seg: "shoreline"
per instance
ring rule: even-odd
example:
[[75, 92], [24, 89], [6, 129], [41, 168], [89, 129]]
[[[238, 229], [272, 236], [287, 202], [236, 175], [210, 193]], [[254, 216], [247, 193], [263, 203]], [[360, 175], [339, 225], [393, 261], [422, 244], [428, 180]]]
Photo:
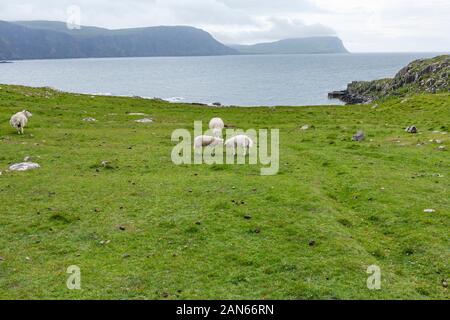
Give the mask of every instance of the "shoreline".
[[[49, 86], [34, 86], [18, 84], [14, 84], [0, 83], [0, 91], [3, 86], [18, 87], [36, 89], [45, 89], [54, 91], [63, 94], [78, 95], [96, 97], [124, 98], [133, 99], [140, 99], [152, 101], [160, 101], [165, 102], [172, 105], [183, 105], [200, 107], [198, 106], [216, 109], [226, 109], [233, 108], [246, 109], [265, 108], [269, 109], [280, 108], [298, 108], [321, 107], [342, 107], [347, 105], [340, 103], [333, 104], [327, 105], [273, 105], [275, 106], [267, 105], [258, 105], [254, 106], [240, 105], [216, 105], [215, 106], [216, 102], [212, 103], [192, 102], [173, 101], [167, 100], [173, 98], [148, 97], [136, 95], [116, 95], [109, 93], [92, 93], [72, 92], [63, 90]], [[333, 99], [328, 100], [336, 100], [337, 103], [340, 100]], [[172, 97], [175, 98], [181, 98], [179, 97]]]

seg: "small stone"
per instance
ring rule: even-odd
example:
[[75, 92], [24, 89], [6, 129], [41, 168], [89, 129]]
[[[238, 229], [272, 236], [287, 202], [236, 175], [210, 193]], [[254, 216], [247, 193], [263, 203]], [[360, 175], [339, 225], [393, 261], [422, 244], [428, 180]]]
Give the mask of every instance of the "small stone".
[[126, 253], [122, 255], [122, 258], [126, 259], [124, 258], [129, 258], [130, 256], [131, 255]]
[[126, 230], [125, 226], [121, 226], [123, 225], [119, 226], [119, 230], [124, 231]]
[[146, 114], [144, 113], [128, 113], [129, 116], [146, 116]]
[[354, 135], [353, 135], [352, 139], [353, 141], [357, 141], [359, 142], [364, 140], [365, 139], [365, 135], [363, 131], [359, 131]]
[[442, 286], [445, 288], [448, 288], [448, 281], [447, 280], [443, 280], [442, 282]]
[[253, 231], [257, 234], [259, 234], [261, 231], [261, 229], [259, 228], [257, 228]]
[[147, 118], [142, 118], [144, 119], [135, 120], [135, 122], [140, 123], [152, 123], [153, 121], [153, 119]]
[[416, 126], [409, 126], [411, 127], [407, 127], [405, 130], [405, 132], [413, 134], [415, 134], [419, 131], [418, 130]]
[[444, 146], [440, 146], [439, 145], [438, 150], [442, 151], [446, 150], [446, 147]]
[[91, 117], [86, 117], [88, 118], [84, 118], [83, 121], [88, 122], [97, 122], [97, 120], [96, 119]]
[[0, 261], [5, 261], [5, 258], [2, 256], [0, 256]]
[[252, 216], [248, 215], [246, 215], [245, 214], [244, 219], [248, 220], [252, 219]]
[[426, 209], [425, 208], [424, 213], [434, 213], [437, 211], [434, 209]]
[[201, 223], [202, 222], [198, 221], [194, 223], [197, 225], [201, 225]]
[[11, 165], [9, 168], [9, 170], [14, 171], [24, 171], [31, 170], [35, 169], [40, 168], [40, 165], [36, 163], [30, 162], [22, 162], [24, 163], [19, 163]]
[[309, 242], [309, 246], [315, 246], [316, 242], [315, 240], [310, 240]]
[[308, 130], [310, 128], [309, 125], [303, 125], [301, 128], [301, 130]]
[[31, 258], [27, 256], [27, 257], [24, 258], [28, 261], [32, 260], [31, 259]]

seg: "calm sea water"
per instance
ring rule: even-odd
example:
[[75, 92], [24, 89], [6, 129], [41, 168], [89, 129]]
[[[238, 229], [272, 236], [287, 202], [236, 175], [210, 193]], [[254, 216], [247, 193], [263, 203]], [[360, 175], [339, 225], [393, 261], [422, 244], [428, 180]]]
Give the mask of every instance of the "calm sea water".
[[157, 97], [173, 101], [210, 103], [217, 102], [228, 105], [254, 106], [338, 104], [336, 100], [331, 101], [327, 99], [327, 92], [335, 90], [344, 89], [348, 83], [354, 80], [370, 80], [393, 76], [400, 69], [413, 60], [438, 55], [431, 53], [404, 53], [400, 54], [354, 54], [332, 55], [254, 55], [203, 57], [172, 57], [88, 59], [18, 61], [11, 64], [0, 64], [0, 83], [36, 86], [48, 86], [71, 92], [149, 97]]

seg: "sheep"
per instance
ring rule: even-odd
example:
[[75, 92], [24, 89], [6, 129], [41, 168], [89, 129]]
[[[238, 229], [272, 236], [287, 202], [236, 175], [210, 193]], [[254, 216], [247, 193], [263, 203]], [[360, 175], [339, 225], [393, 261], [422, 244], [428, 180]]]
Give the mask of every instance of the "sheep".
[[212, 118], [209, 123], [209, 127], [211, 130], [218, 129], [223, 130], [225, 126], [223, 120], [220, 118]]
[[221, 138], [222, 134], [222, 129], [217, 128], [213, 128], [215, 129], [212, 129], [212, 133], [214, 137]]
[[244, 155], [248, 154], [249, 149], [253, 147], [253, 142], [251, 138], [246, 135], [238, 135], [228, 139], [225, 143], [225, 144], [227, 148], [231, 148], [233, 151], [233, 155], [236, 155], [236, 148], [240, 148], [238, 147], [244, 148]]
[[29, 118], [33, 117], [32, 116], [32, 114], [28, 111], [24, 110], [22, 111], [17, 113], [11, 117], [10, 122], [11, 126], [17, 130], [19, 135], [20, 134], [24, 134], [24, 129], [28, 122]]
[[203, 135], [196, 137], [194, 140], [194, 147], [197, 149], [209, 146], [215, 146], [223, 144], [223, 139], [216, 137], [204, 135]]

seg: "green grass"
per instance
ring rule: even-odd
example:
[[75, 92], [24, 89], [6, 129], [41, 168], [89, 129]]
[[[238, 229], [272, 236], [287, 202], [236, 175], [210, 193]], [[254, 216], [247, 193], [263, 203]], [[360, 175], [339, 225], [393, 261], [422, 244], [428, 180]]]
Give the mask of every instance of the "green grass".
[[[449, 292], [441, 283], [450, 276], [450, 254], [449, 151], [438, 151], [438, 145], [428, 140], [441, 139], [449, 149], [449, 135], [437, 134], [432, 131], [448, 131], [450, 120], [450, 94], [418, 95], [402, 102], [398, 99], [385, 100], [375, 110], [368, 106], [250, 108], [210, 108], [134, 98], [98, 97], [61, 93], [50, 90], [0, 85], [0, 213], [0, 298], [7, 299], [236, 299], [449, 299]], [[242, 165], [173, 165], [170, 156], [174, 144], [170, 139], [173, 130], [179, 128], [193, 129], [194, 120], [208, 121], [212, 116], [220, 116], [228, 123], [243, 129], [280, 128], [280, 173], [275, 176], [259, 176], [260, 166]], [[25, 108], [34, 113], [24, 136], [17, 135], [7, 122], [12, 114]], [[35, 157], [42, 169], [22, 173], [5, 172], [10, 164], [22, 161], [25, 156]], [[368, 290], [366, 268], [373, 264], [381, 266], [383, 287], [378, 291]], [[68, 290], [66, 268], [74, 264], [81, 268], [82, 290]], [[151, 124], [140, 124], [126, 112], [144, 112], [156, 120]], [[360, 143], [351, 141], [352, 135], [359, 129], [366, 131], [367, 139]], [[404, 127], [416, 124], [421, 134], [405, 134]], [[86, 123], [81, 120], [88, 116], [96, 118], [97, 123]], [[315, 128], [305, 131], [299, 129], [305, 123]], [[99, 165], [104, 159], [110, 162], [107, 169]], [[434, 214], [423, 213], [426, 208], [436, 209]]]

